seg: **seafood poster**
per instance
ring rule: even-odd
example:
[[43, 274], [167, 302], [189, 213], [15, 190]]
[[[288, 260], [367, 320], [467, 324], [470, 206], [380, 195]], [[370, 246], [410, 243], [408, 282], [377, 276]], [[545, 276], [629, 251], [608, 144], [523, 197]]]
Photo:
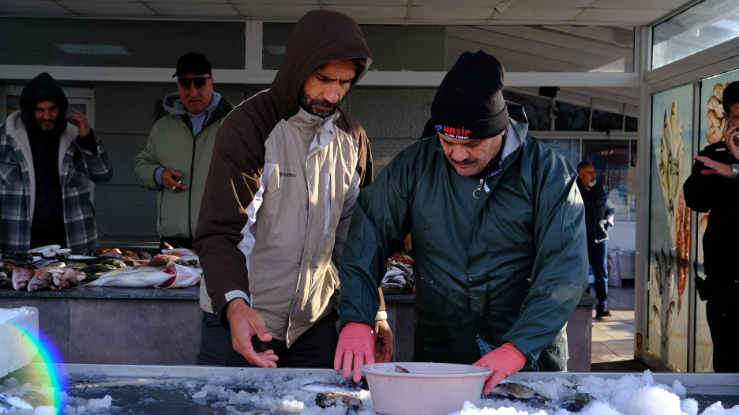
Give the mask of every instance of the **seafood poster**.
[[691, 83], [652, 95], [651, 166], [649, 281], [648, 313], [649, 317], [647, 350], [667, 364], [681, 371], [687, 371], [688, 349], [688, 296], [685, 290], [689, 276], [690, 230], [690, 210], [685, 204], [682, 186], [690, 174], [692, 150], [693, 88]]
[[[730, 83], [739, 80], [739, 70], [730, 72], [707, 78], [702, 80], [700, 104], [700, 114], [699, 151], [709, 145], [723, 140], [722, 131], [726, 122], [722, 105], [722, 97], [723, 89]], [[696, 315], [695, 372], [713, 372], [712, 362], [713, 348], [710, 332], [706, 318], [706, 302], [701, 300], [696, 296]], [[706, 277], [703, 271], [703, 250], [702, 241], [710, 213], [698, 213], [697, 218], [698, 222], [697, 249], [698, 275], [701, 279]]]

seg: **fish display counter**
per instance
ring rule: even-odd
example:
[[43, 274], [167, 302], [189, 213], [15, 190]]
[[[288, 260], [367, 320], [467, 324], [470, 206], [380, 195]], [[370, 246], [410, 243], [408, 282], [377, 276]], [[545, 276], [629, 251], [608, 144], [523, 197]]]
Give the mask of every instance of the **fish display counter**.
[[[141, 366], [60, 364], [47, 366], [37, 363], [15, 372], [0, 385], [0, 414], [4, 403], [18, 413], [29, 413], [94, 414], [130, 413], [135, 414], [297, 414], [374, 415], [373, 398], [379, 400], [380, 396], [373, 396], [372, 379], [355, 384], [344, 380], [337, 372], [329, 369], [286, 369], [230, 368], [195, 366]], [[643, 415], [730, 415], [739, 412], [739, 374], [655, 373], [646, 371], [642, 373], [590, 373], [562, 372], [517, 373], [506, 379], [490, 394], [482, 397], [477, 404], [461, 403], [457, 415], [487, 414], [546, 415], [565, 415], [573, 413], [592, 415], [638, 414]], [[56, 377], [53, 385], [39, 384], [39, 373], [52, 372]], [[58, 411], [42, 411], [39, 405], [48, 405], [56, 403]], [[16, 403], [21, 410], [14, 409], [8, 402]], [[398, 376], [413, 376], [403, 373]]]
[[[36, 307], [39, 313], [39, 330], [59, 349], [60, 361], [70, 363], [172, 365], [194, 364], [200, 345], [202, 314], [199, 303], [199, 281], [202, 270], [197, 256], [193, 251], [182, 249], [166, 249], [154, 257], [117, 249], [100, 248], [86, 256], [75, 256], [55, 246], [37, 248], [26, 253], [2, 254], [0, 260], [12, 274], [12, 279], [0, 284], [0, 308]], [[413, 292], [413, 260], [407, 254], [399, 253], [388, 259], [388, 269], [383, 285], [389, 326], [394, 334], [394, 353], [390, 361], [411, 361], [413, 354], [413, 312], [415, 296]], [[595, 299], [586, 293], [568, 322], [567, 330], [570, 354], [569, 369], [576, 371], [589, 371], [591, 351], [591, 313]]]

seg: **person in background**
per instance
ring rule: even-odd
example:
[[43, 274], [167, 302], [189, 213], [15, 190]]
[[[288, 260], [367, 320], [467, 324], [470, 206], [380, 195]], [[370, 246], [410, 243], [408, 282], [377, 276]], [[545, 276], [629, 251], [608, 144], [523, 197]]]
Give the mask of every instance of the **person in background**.
[[724, 89], [722, 104], [727, 121], [723, 133], [723, 140], [708, 146], [697, 155], [690, 175], [683, 187], [686, 205], [692, 210], [708, 214], [708, 222], [703, 238], [704, 266], [705, 280], [697, 278], [696, 285], [701, 299], [706, 301], [706, 318], [710, 329], [713, 346], [713, 367], [715, 372], [739, 373], [739, 359], [735, 349], [739, 341], [737, 326], [739, 319], [739, 310], [734, 303], [739, 297], [739, 223], [737, 216], [739, 201], [739, 82], [733, 82]]
[[[604, 185], [595, 179], [596, 174], [593, 164], [589, 161], [582, 161], [577, 167], [578, 176], [577, 184], [584, 203], [585, 211], [585, 221], [587, 237], [588, 261], [593, 270], [595, 280], [592, 285], [598, 302], [596, 306], [596, 318], [610, 317], [611, 314], [607, 307], [608, 283], [607, 254], [607, 246], [608, 234], [613, 227], [614, 208]], [[587, 292], [591, 291], [589, 286]]]
[[385, 261], [393, 248], [411, 232], [416, 286], [414, 308], [414, 361], [471, 364], [493, 369], [482, 390], [487, 395], [499, 381], [520, 370], [565, 371], [568, 357], [566, 325], [587, 284], [587, 269], [583, 205], [576, 183], [576, 172], [567, 160], [528, 134], [528, 123], [522, 106], [503, 101], [504, 70], [496, 58], [481, 51], [463, 53], [442, 81], [431, 107], [431, 118], [437, 132], [403, 150], [359, 196], [338, 272], [343, 289], [337, 307], [343, 327], [335, 354], [334, 367], [359, 382], [362, 364], [370, 362], [373, 354], [372, 327], [379, 298], [374, 289], [386, 273]]
[[[33, 247], [55, 244], [70, 248], [75, 252], [89, 252], [98, 246], [90, 182], [101, 184], [109, 182], [113, 176], [113, 170], [103, 142], [90, 127], [89, 122], [81, 112], [74, 109], [65, 117], [69, 102], [60, 86], [48, 73], [40, 73], [22, 89], [20, 100], [21, 110], [11, 114], [0, 128], [0, 224], [0, 247], [3, 252], [26, 251]], [[67, 119], [73, 120], [74, 125], [68, 124]]]
[[189, 53], [179, 58], [175, 74], [178, 92], [167, 95], [162, 104], [169, 114], [158, 120], [151, 130], [145, 149], [135, 157], [135, 178], [141, 187], [159, 192], [157, 226], [160, 237], [160, 249], [164, 248], [164, 241], [174, 246], [192, 249], [192, 239], [195, 232], [217, 132], [222, 120], [235, 107], [214, 91], [214, 82], [209, 61], [202, 54]]
[[[373, 181], [372, 159], [367, 135], [358, 121], [339, 108], [343, 99], [364, 75], [371, 62], [371, 55], [358, 24], [344, 14], [326, 11], [311, 11], [298, 21], [289, 39], [283, 61], [271, 87], [240, 104], [222, 123], [212, 161], [195, 240], [206, 280], [207, 292], [201, 291], [201, 298], [210, 308], [203, 314], [201, 350], [197, 358], [198, 364], [273, 367], [331, 367], [338, 337], [334, 306], [340, 289], [336, 267], [341, 256], [358, 190]], [[392, 353], [392, 338], [383, 306], [375, 307], [373, 319], [380, 361], [388, 361]]]

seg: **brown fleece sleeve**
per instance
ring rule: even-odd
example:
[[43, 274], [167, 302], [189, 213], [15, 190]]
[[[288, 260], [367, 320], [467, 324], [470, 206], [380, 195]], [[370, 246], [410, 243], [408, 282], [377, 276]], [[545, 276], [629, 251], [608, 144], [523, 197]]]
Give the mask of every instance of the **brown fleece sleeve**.
[[360, 177], [360, 181], [359, 188], [361, 189], [372, 183], [373, 179], [373, 162], [369, 139], [364, 129], [356, 119], [345, 111], [340, 110], [341, 115], [337, 121], [337, 125], [359, 143], [358, 157], [358, 161], [356, 169]]
[[218, 131], [204, 194], [202, 200], [198, 226], [194, 238], [194, 246], [199, 255], [207, 283], [206, 287], [212, 302], [212, 308], [224, 326], [229, 327], [225, 315], [227, 303], [240, 295], [250, 297], [248, 273], [246, 266], [246, 254], [237, 246], [244, 238], [243, 232], [249, 219], [250, 206], [261, 185], [260, 178], [264, 164], [265, 140], [276, 121], [269, 127], [264, 124], [267, 118], [256, 112], [257, 105], [245, 105], [236, 108], [222, 123]]

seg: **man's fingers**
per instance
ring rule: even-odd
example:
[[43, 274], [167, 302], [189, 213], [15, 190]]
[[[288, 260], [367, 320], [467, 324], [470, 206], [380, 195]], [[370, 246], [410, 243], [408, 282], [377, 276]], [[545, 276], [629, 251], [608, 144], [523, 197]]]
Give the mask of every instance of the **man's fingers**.
[[344, 348], [342, 347], [338, 347], [335, 354], [334, 363], [334, 367], [335, 371], [339, 371], [342, 367], [342, 365], [344, 354]]
[[268, 342], [272, 340], [272, 335], [266, 327], [261, 319], [253, 322], [252, 327], [256, 333], [259, 339], [264, 342]]
[[[361, 379], [362, 372], [359, 368], [365, 364], [365, 358], [364, 354], [360, 351], [354, 353], [354, 365], [353, 382], [358, 383]], [[368, 360], [374, 360], [370, 355]]]
[[500, 372], [501, 371], [494, 370], [492, 374], [488, 377], [485, 383], [483, 390], [484, 395], [490, 394], [495, 387], [506, 377], [504, 373]]
[[343, 376], [347, 379], [349, 378], [351, 373], [352, 367], [353, 354], [354, 354], [353, 350], [349, 349], [345, 349], [343, 352]]

